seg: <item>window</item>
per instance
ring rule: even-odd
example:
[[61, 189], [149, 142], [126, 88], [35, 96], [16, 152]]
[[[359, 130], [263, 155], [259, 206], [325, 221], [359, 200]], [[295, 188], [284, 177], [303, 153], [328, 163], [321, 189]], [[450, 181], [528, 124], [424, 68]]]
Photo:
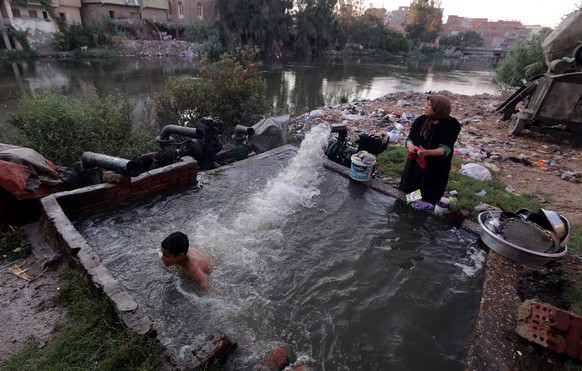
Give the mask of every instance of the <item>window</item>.
[[197, 13], [198, 19], [203, 19], [203, 16], [202, 7], [201, 3], [198, 3], [197, 6]]
[[42, 13], [43, 15], [43, 19], [48, 20], [49, 20], [49, 16], [47, 11], [43, 11]]
[[12, 13], [13, 17], [21, 17], [20, 10], [18, 9], [12, 8]]
[[61, 20], [66, 21], [66, 13], [59, 13], [59, 16]]
[[183, 18], [184, 16], [184, 10], [183, 3], [180, 1], [178, 4], [179, 18]]
[[113, 19], [115, 18], [115, 12], [113, 11], [109, 11], [109, 17]]
[[172, 4], [170, 1], [168, 4], [168, 15], [171, 16], [173, 15], [173, 11]]
[[29, 18], [38, 18], [38, 15], [36, 10], [29, 10]]

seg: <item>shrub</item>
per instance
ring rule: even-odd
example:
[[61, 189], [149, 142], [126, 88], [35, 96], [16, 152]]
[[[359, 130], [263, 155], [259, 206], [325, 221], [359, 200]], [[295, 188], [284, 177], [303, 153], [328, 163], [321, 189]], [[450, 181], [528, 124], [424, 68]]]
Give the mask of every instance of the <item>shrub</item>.
[[529, 39], [521, 42], [514, 48], [510, 50], [505, 58], [500, 65], [496, 68], [493, 82], [500, 90], [523, 86], [522, 80], [528, 80], [547, 71], [547, 67], [545, 61], [545, 57], [541, 45], [551, 31], [549, 28], [543, 28], [540, 32]]
[[208, 59], [213, 61], [219, 59], [224, 52], [224, 48], [220, 40], [220, 37], [217, 31], [210, 34], [208, 39], [204, 47], [203, 52]]
[[8, 29], [8, 34], [18, 43], [19, 43], [22, 48], [22, 50], [27, 51], [31, 51], [31, 47], [28, 38], [28, 33], [29, 29], [24, 30], [18, 30], [11, 26]]
[[18, 101], [16, 111], [9, 120], [17, 129], [13, 144], [34, 149], [48, 159], [59, 165], [72, 166], [79, 160], [85, 150], [124, 158], [128, 158], [155, 148], [154, 133], [145, 128], [133, 125], [130, 115], [132, 108], [125, 96], [117, 94], [104, 97], [81, 100], [63, 95], [53, 90], [40, 91], [36, 96], [24, 95]]
[[201, 23], [195, 23], [185, 27], [184, 36], [186, 41], [191, 42], [196, 42], [201, 43], [207, 40], [209, 35], [208, 28], [205, 24]]
[[4, 49], [0, 49], [0, 58], [9, 60], [26, 59], [33, 59], [38, 58], [40, 57], [39, 53], [33, 50], [11, 50], [11, 51]]
[[254, 124], [269, 110], [271, 104], [266, 97], [266, 81], [260, 74], [260, 63], [255, 62], [260, 51], [256, 48], [238, 48], [233, 54], [223, 54], [220, 60], [216, 63], [212, 63], [204, 56], [201, 62], [200, 78], [180, 79], [169, 79], [164, 90], [156, 95], [156, 109], [159, 125], [163, 126], [172, 123], [178, 123], [185, 126], [190, 119], [195, 121], [202, 117], [211, 116], [217, 117], [225, 123], [227, 128], [232, 128], [236, 125], [241, 124], [247, 126]]
[[118, 45], [121, 37], [125, 37], [126, 31], [117, 24], [108, 19], [100, 23], [80, 24], [71, 24], [65, 23], [59, 27], [60, 31], [52, 36], [52, 41], [55, 48], [62, 51], [70, 51], [78, 49], [82, 47], [92, 47], [105, 46], [114, 47]]

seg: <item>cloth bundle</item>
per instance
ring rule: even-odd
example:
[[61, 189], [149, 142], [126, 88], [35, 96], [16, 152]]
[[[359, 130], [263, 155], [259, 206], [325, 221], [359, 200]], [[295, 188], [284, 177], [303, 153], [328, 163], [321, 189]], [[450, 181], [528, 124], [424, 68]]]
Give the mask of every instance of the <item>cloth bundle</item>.
[[[423, 157], [418, 156], [418, 154], [416, 153], [410, 153], [410, 151], [407, 155], [407, 158], [413, 160], [417, 159], [416, 160], [416, 161], [419, 167], [424, 168], [425, 168], [425, 158]], [[416, 150], [423, 149], [422, 147], [418, 147], [414, 146]]]
[[411, 204], [411, 206], [416, 210], [430, 210], [434, 209], [434, 205], [428, 202], [424, 201], [416, 201]]

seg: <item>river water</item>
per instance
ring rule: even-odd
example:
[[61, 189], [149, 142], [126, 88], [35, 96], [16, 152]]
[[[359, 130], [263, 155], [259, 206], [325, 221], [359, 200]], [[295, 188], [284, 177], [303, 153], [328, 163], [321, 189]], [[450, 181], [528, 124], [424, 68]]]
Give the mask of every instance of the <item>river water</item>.
[[[401, 91], [414, 91], [419, 92], [447, 90], [459, 94], [471, 95], [486, 93], [495, 94], [495, 89], [491, 82], [494, 73], [491, 65], [470, 63], [451, 59], [430, 63], [396, 59], [383, 63], [358, 60], [343, 63], [338, 61], [311, 63], [285, 62], [264, 64], [264, 76], [267, 82], [267, 96], [273, 99], [273, 114], [288, 113], [294, 116], [325, 105], [337, 103], [340, 96], [345, 95], [352, 99], [375, 99], [389, 93]], [[136, 110], [141, 108], [146, 97], [152, 96], [163, 88], [168, 78], [172, 76], [197, 76], [199, 63], [180, 58], [123, 58], [118, 59], [80, 60], [46, 59], [10, 63], [4, 62], [0, 71], [0, 129], [5, 129], [7, 117], [15, 110], [17, 100], [20, 95], [48, 88], [56, 88], [64, 93], [80, 97], [119, 91], [125, 92], [136, 105]]]

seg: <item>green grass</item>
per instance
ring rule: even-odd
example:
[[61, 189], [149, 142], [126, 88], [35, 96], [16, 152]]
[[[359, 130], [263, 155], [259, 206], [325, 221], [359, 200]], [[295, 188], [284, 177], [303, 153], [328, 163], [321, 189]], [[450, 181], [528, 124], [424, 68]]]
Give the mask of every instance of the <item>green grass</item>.
[[58, 331], [58, 336], [48, 346], [39, 349], [35, 341], [30, 340], [24, 349], [14, 354], [0, 366], [4, 370], [158, 370], [163, 348], [156, 340], [140, 337], [123, 325], [105, 297], [97, 294], [83, 274], [63, 264], [61, 274], [60, 292], [54, 299], [66, 306], [70, 319]]
[[21, 228], [10, 226], [5, 232], [0, 232], [0, 260], [12, 261], [24, 258], [31, 252], [31, 246], [29, 241], [27, 240], [25, 232]]
[[573, 285], [568, 285], [565, 291], [566, 295], [570, 300], [572, 304], [571, 305], [571, 311], [578, 314], [582, 314], [582, 290], [577, 287]]
[[5, 49], [0, 49], [0, 59], [12, 60], [33, 59], [39, 58], [39, 53], [35, 51], [31, 50], [15, 50], [9, 51]]
[[[458, 194], [457, 199], [451, 205], [451, 210], [465, 209], [471, 212], [470, 219], [475, 221], [479, 213], [475, 211], [475, 207], [481, 202], [509, 211], [514, 211], [521, 208], [526, 208], [532, 210], [537, 210], [542, 207], [547, 208], [547, 204], [551, 202], [551, 197], [546, 193], [542, 191], [532, 194], [515, 195], [506, 191], [507, 184], [495, 179], [495, 172], [491, 172], [493, 177], [492, 181], [480, 181], [456, 172], [451, 172], [448, 185], [447, 191], [457, 190]], [[406, 149], [399, 145], [390, 145], [387, 149], [378, 156], [378, 165], [383, 176], [396, 179], [400, 178], [406, 162]], [[582, 251], [582, 226], [572, 225], [568, 247], [574, 250]], [[452, 165], [460, 169], [465, 161], [454, 156]], [[545, 206], [539, 203], [536, 196], [540, 196], [546, 200]], [[482, 197], [477, 195], [482, 189], [487, 193]]]

